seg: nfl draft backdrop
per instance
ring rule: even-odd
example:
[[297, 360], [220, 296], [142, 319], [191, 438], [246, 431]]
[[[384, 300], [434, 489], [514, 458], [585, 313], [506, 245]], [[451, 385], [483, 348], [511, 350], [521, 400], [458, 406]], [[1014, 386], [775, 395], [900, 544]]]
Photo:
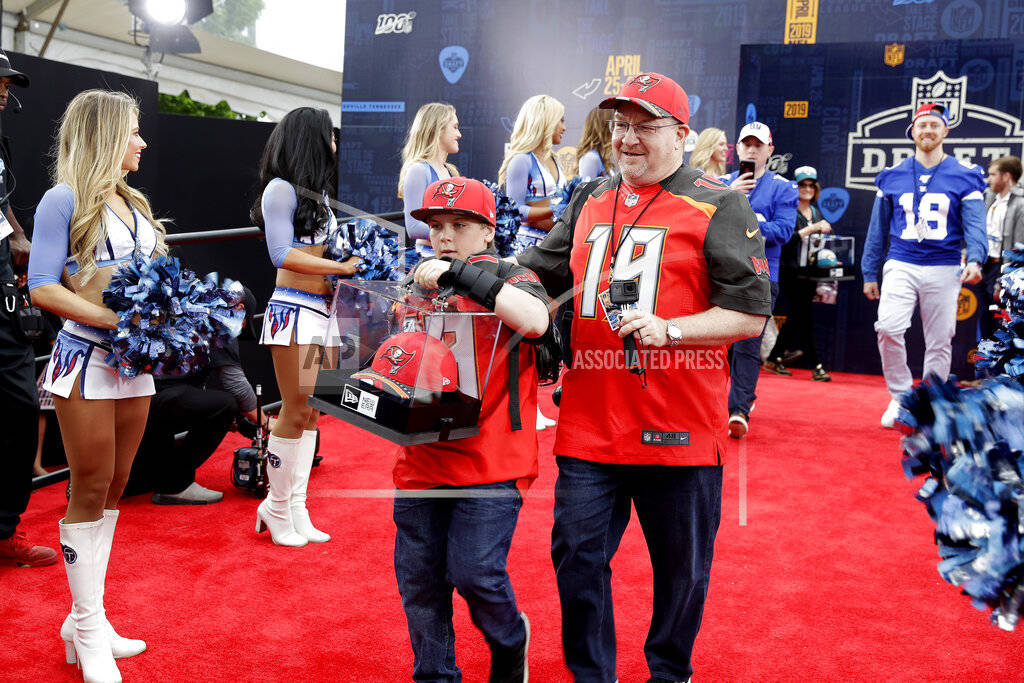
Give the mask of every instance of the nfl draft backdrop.
[[[628, 3], [605, 0], [551, 0], [517, 3], [494, 0], [350, 0], [347, 5], [341, 138], [339, 146], [339, 195], [344, 203], [375, 213], [401, 209], [397, 188], [401, 145], [419, 106], [441, 100], [456, 106], [462, 134], [459, 153], [448, 158], [464, 175], [494, 181], [518, 110], [528, 96], [550, 94], [565, 104], [567, 132], [557, 153], [567, 169], [575, 166], [575, 149], [586, 113], [633, 76], [647, 70], [671, 75], [688, 91], [692, 128], [722, 127], [732, 144], [739, 127], [752, 115], [782, 118], [788, 102], [796, 122], [820, 126], [821, 146], [805, 139], [807, 128], [797, 125], [776, 135], [777, 171], [789, 175], [800, 163], [823, 164], [846, 158], [846, 137], [863, 117], [910, 104], [910, 77], [930, 78], [941, 69], [952, 79], [965, 75], [983, 85], [1024, 60], [1011, 40], [1024, 40], [1024, 0], [735, 0], [638, 0]], [[845, 293], [836, 311], [839, 327], [824, 363], [839, 370], [879, 372], [868, 305]], [[840, 94], [824, 84], [855, 70], [876, 68], [908, 74], [902, 91], [874, 91], [854, 96], [848, 87]], [[822, 207], [835, 216], [850, 192], [848, 215], [839, 220], [841, 227], [863, 213], [865, 189], [847, 188], [845, 171], [828, 168], [822, 180], [830, 188]], [[870, 43], [845, 50], [848, 61], [806, 66], [788, 45], [860, 42]], [[983, 95], [1019, 103], [1019, 82], [1002, 76], [1001, 85], [988, 84]], [[956, 40], [1003, 38], [1009, 53], [961, 50]], [[745, 93], [737, 99], [737, 72], [743, 44], [775, 44], [749, 54], [758, 64], [743, 63]], [[902, 63], [888, 67], [878, 54], [895, 42], [906, 50]], [[774, 59], [779, 65], [772, 77], [758, 70]], [[868, 169], [887, 160], [873, 151]], [[919, 49], [910, 41], [945, 41]], [[821, 58], [829, 48], [815, 47], [809, 55]], [[866, 229], [867, 217], [857, 218], [857, 231]], [[861, 185], [871, 172], [858, 170]], [[792, 82], [793, 95], [779, 86]], [[876, 124], [869, 135], [883, 132]], [[972, 81], [967, 89], [983, 89]]]
[[[1022, 81], [1024, 74], [1024, 42], [997, 40], [781, 46], [743, 46], [737, 115], [766, 122], [772, 129], [776, 145], [769, 166], [783, 175], [804, 164], [816, 166], [823, 190], [818, 201], [827, 220], [832, 222], [838, 234], [856, 236], [858, 260], [861, 255], [875, 193], [874, 179], [878, 172], [913, 155], [915, 145], [904, 135], [912, 113], [923, 102], [940, 102], [949, 109], [951, 130], [944, 144], [945, 153], [985, 169], [995, 159], [1008, 155], [1021, 156], [1024, 143]], [[879, 362], [873, 327], [877, 304], [863, 298], [860, 280], [844, 285], [828, 350], [836, 359], [835, 366], [862, 372], [878, 372]], [[974, 376], [967, 357], [975, 347], [979, 302], [972, 287], [961, 290], [952, 371], [962, 377]], [[908, 338], [911, 368], [918, 374], [923, 356], [921, 334], [915, 330]]]

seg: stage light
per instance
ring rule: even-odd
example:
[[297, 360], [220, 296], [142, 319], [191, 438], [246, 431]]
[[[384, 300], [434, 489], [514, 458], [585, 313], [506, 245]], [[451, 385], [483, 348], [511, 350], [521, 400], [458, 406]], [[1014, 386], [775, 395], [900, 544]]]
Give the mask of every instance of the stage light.
[[146, 12], [154, 23], [173, 25], [174, 24], [180, 24], [185, 18], [187, 3], [183, 0], [147, 0], [145, 7]]
[[129, 11], [142, 23], [142, 32], [149, 34], [148, 48], [153, 52], [174, 53], [197, 53], [201, 51], [198, 41], [190, 30], [188, 26], [213, 13], [212, 0], [128, 0]]

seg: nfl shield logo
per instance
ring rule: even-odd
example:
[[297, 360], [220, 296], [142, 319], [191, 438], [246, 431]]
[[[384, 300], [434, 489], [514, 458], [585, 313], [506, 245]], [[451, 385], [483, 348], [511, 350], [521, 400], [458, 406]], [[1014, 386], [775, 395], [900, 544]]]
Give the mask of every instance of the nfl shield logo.
[[928, 80], [913, 77], [912, 90], [911, 112], [916, 111], [921, 104], [928, 103], [942, 104], [946, 109], [949, 119], [949, 128], [954, 128], [962, 122], [964, 108], [966, 101], [967, 79], [966, 75], [953, 79], [948, 76], [941, 69]]
[[883, 63], [891, 67], [896, 67], [904, 62], [905, 52], [905, 44], [894, 43], [885, 45]]

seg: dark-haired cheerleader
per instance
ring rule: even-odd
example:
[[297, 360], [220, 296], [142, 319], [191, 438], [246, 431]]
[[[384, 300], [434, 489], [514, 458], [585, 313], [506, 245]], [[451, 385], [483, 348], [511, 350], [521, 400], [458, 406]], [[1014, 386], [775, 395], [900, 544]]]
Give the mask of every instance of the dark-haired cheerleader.
[[337, 225], [328, 201], [337, 194], [336, 145], [330, 118], [325, 110], [302, 107], [287, 113], [274, 129], [264, 149], [260, 172], [261, 196], [252, 209], [253, 219], [264, 229], [271, 261], [278, 268], [274, 292], [267, 306], [260, 342], [270, 346], [282, 403], [281, 413], [268, 441], [269, 493], [257, 510], [256, 533], [267, 527], [276, 545], [298, 546], [331, 540], [329, 535], [313, 527], [306, 507], [307, 487], [316, 444], [316, 424], [320, 414], [306, 403], [323, 360], [323, 348], [338, 346], [338, 334], [330, 314], [332, 288], [326, 276], [353, 274], [360, 259], [351, 258], [342, 263], [322, 258], [329, 231]]

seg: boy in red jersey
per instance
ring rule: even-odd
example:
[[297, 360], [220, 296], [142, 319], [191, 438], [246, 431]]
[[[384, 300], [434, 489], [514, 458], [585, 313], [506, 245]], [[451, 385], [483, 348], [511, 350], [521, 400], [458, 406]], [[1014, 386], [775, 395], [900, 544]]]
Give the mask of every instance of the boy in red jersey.
[[[571, 337], [574, 365], [565, 376], [554, 451], [559, 469], [555, 498], [552, 552], [561, 602], [564, 655], [577, 682], [609, 683], [616, 679], [610, 563], [635, 506], [648, 546], [653, 570], [654, 606], [645, 652], [652, 681], [686, 681], [692, 673], [691, 652], [701, 621], [720, 513], [722, 480], [721, 455], [726, 449], [728, 370], [724, 352], [730, 342], [759, 335], [771, 310], [768, 265], [757, 220], [744, 196], [680, 163], [688, 128], [688, 99], [680, 85], [658, 73], [643, 73], [628, 81], [617, 95], [599, 106], [616, 109], [610, 124], [614, 158], [621, 175], [582, 183], [543, 243], [517, 256], [518, 262], [534, 270], [551, 292], [573, 297], [574, 317]], [[623, 356], [623, 338], [630, 335], [649, 349], [645, 386], [621, 364], [611, 368], [595, 359]], [[604, 303], [612, 296], [611, 281], [633, 285], [637, 308], [620, 314]]]
[[473, 622], [483, 633], [492, 653], [490, 681], [526, 681], [529, 623], [519, 611], [505, 566], [524, 491], [538, 474], [535, 420], [538, 375], [533, 344], [551, 333], [546, 293], [532, 272], [521, 266], [500, 262], [492, 246], [496, 204], [492, 193], [479, 181], [458, 177], [435, 182], [426, 188], [421, 208], [411, 214], [428, 225], [431, 245], [438, 258], [423, 260], [415, 270], [414, 281], [427, 289], [450, 287], [490, 311], [502, 322], [493, 362], [489, 355], [497, 322], [491, 317], [462, 318], [442, 335], [457, 359], [460, 390], [470, 394], [491, 367], [482, 399], [479, 435], [471, 438], [402, 448], [393, 472], [397, 491], [393, 515], [396, 526], [395, 569], [414, 653], [414, 680], [459, 681], [462, 675], [455, 663], [452, 599], [453, 587], [466, 599]]

